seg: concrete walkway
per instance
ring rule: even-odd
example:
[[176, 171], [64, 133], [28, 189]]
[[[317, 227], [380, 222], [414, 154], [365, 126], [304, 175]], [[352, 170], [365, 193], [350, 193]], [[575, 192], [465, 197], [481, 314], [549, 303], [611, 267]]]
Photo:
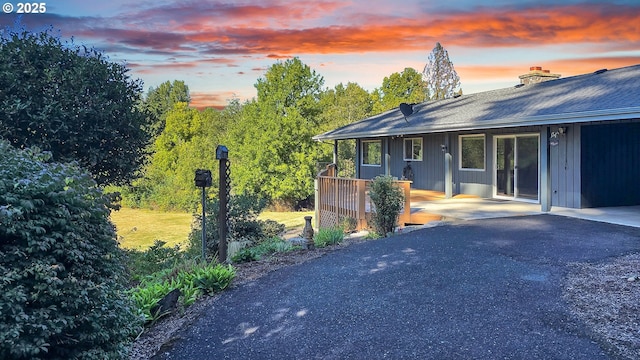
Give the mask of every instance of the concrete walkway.
[[[543, 214], [540, 204], [529, 203], [516, 201], [473, 198], [455, 198], [430, 201], [420, 201], [412, 202], [412, 211], [418, 211], [440, 215], [445, 220], [472, 220], [497, 218]], [[558, 207], [552, 207], [550, 214], [622, 225], [636, 227], [640, 227], [640, 206], [629, 206], [625, 207], [614, 207], [577, 209]]]

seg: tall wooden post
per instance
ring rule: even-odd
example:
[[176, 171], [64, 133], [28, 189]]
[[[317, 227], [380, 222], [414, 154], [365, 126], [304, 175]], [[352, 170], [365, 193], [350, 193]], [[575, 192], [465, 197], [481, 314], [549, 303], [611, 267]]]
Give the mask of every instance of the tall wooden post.
[[202, 234], [201, 238], [202, 252], [202, 261], [206, 263], [206, 194], [205, 187], [202, 187], [202, 196], [201, 200], [202, 204]]
[[227, 261], [227, 215], [229, 190], [228, 185], [229, 181], [228, 180], [228, 149], [223, 145], [218, 145], [216, 149], [216, 157], [219, 161], [219, 216], [218, 220], [219, 230], [218, 259], [221, 264]]
[[218, 220], [219, 224], [219, 242], [218, 246], [219, 258], [219, 262], [222, 263], [226, 262], [227, 258], [227, 206], [228, 202], [227, 193], [227, 159], [221, 159], [219, 166], [219, 216]]

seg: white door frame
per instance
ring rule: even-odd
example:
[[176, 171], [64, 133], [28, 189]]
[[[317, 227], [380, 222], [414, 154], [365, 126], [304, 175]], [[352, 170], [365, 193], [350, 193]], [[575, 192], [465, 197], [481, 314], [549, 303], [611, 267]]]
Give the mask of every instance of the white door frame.
[[[513, 200], [532, 203], [540, 203], [540, 133], [517, 133], [515, 134], [511, 134], [493, 135], [493, 173], [492, 175], [493, 179], [493, 198], [500, 199]], [[532, 199], [520, 198], [518, 195], [518, 172], [514, 170], [514, 183], [513, 196], [498, 195], [497, 190], [497, 174], [498, 160], [497, 145], [498, 139], [510, 138], [514, 139], [514, 166], [517, 167], [517, 153], [518, 149], [517, 142], [517, 137], [536, 137], [538, 141], [537, 161], [537, 199]]]

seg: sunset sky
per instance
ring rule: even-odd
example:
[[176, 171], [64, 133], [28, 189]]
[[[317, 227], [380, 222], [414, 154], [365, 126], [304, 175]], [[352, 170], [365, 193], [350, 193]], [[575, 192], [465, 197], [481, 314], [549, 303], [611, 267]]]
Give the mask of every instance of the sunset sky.
[[[365, 0], [289, 1], [279, 0], [237, 1], [55, 0], [46, 2], [46, 13], [24, 15], [20, 21], [30, 30], [51, 26], [60, 31], [63, 38], [74, 37], [76, 43], [93, 46], [105, 52], [112, 61], [125, 62], [130, 69], [132, 77], [143, 79], [146, 89], [168, 80], [184, 80], [190, 89], [194, 106], [224, 106], [233, 95], [243, 100], [255, 97], [255, 81], [276, 61], [296, 56], [325, 78], [325, 87], [333, 87], [339, 83], [356, 82], [369, 91], [381, 86], [384, 77], [410, 66], [421, 72], [435, 43], [439, 42], [445, 47], [460, 77], [464, 94], [511, 86], [518, 82], [518, 76], [528, 71], [530, 66], [540, 66], [564, 77], [609, 68], [640, 64], [640, 0], [583, 1], [429, 0]], [[0, 14], [0, 26], [5, 27], [14, 24], [16, 13]], [[17, 1], [7, 0], [16, 7]]]

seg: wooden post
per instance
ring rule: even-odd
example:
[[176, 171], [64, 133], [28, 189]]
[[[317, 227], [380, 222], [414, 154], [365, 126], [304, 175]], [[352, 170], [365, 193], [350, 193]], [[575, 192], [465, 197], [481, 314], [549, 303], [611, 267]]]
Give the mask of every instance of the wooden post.
[[399, 215], [399, 219], [398, 221], [400, 226], [410, 222], [411, 212], [410, 189], [411, 182], [405, 181], [401, 181], [399, 184], [403, 190], [404, 198], [404, 206], [403, 213]]
[[333, 164], [337, 165], [336, 166], [337, 168], [338, 164], [338, 140], [334, 140], [333, 153]]
[[227, 159], [220, 159], [219, 164], [219, 219], [218, 217], [219, 225], [219, 233], [218, 256], [219, 263], [225, 263], [227, 259], [227, 243], [226, 239], [227, 235], [227, 205], [228, 201], [227, 186]]
[[357, 203], [356, 212], [357, 230], [361, 230], [367, 226], [366, 217], [366, 181], [362, 180], [356, 180], [356, 199]]
[[202, 234], [201, 238], [202, 252], [202, 262], [206, 264], [206, 194], [205, 187], [202, 187], [202, 195], [201, 199], [202, 207]]

